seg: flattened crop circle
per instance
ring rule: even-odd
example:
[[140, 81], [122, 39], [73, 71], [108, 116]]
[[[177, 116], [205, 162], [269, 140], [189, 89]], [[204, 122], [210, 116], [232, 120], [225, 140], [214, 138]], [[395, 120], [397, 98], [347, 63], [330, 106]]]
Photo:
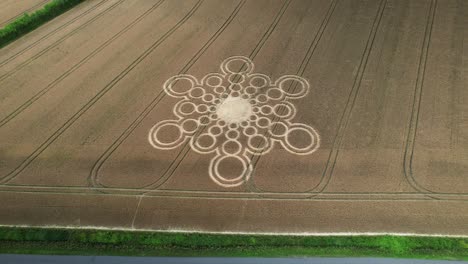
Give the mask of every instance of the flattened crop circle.
[[[228, 187], [234, 187], [240, 185], [245, 181], [247, 181], [250, 177], [250, 172], [248, 163], [244, 159], [237, 155], [230, 155], [226, 156], [219, 156], [215, 158], [213, 165], [213, 171], [211, 176], [214, 181], [223, 186]], [[235, 162], [240, 166], [241, 172], [236, 176], [227, 178], [227, 176], [220, 173], [220, 166], [222, 166], [222, 162]], [[231, 167], [235, 164], [231, 164], [230, 168]]]
[[[314, 129], [303, 124], [296, 124], [289, 128], [287, 134], [286, 134], [284, 143], [285, 143], [288, 149], [297, 154], [301, 154], [301, 155], [313, 153], [319, 146], [319, 137]], [[307, 142], [304, 138], [305, 135], [309, 142], [303, 146], [299, 146], [291, 141], [295, 134], [299, 134], [299, 138], [298, 142], [302, 143]]]
[[287, 96], [291, 98], [300, 98], [304, 96], [308, 93], [310, 84], [303, 78], [298, 76], [292, 75], [285, 75], [278, 79], [276, 84], [286, 95]]
[[249, 73], [253, 71], [253, 64], [251, 60], [246, 57], [240, 56], [235, 56], [227, 59], [222, 63], [221, 68], [223, 72], [227, 74], [238, 73], [244, 74]]
[[191, 91], [197, 84], [197, 80], [193, 76], [189, 75], [177, 75], [168, 79], [164, 84], [164, 90], [170, 95], [176, 97], [180, 97], [185, 95]]

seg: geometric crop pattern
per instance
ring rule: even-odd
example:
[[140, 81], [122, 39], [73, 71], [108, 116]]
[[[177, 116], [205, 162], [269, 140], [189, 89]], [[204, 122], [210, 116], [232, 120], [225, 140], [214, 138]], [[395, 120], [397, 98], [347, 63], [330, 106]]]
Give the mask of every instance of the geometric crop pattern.
[[[264, 155], [271, 151], [276, 143], [281, 145], [285, 150], [298, 155], [304, 155], [311, 154], [319, 148], [320, 142], [319, 135], [315, 129], [308, 125], [290, 121], [296, 116], [296, 106], [289, 101], [300, 98], [308, 94], [310, 86], [307, 80], [299, 76], [293, 75], [285, 75], [273, 82], [267, 75], [254, 72], [254, 64], [249, 58], [242, 56], [234, 56], [223, 61], [220, 67], [221, 73], [209, 73], [200, 80], [191, 75], [181, 74], [171, 77], [164, 84], [164, 89], [168, 96], [181, 99], [174, 105], [173, 112], [176, 118], [159, 122], [150, 129], [148, 138], [151, 145], [158, 149], [174, 149], [188, 142], [192, 150], [202, 154], [214, 153], [209, 165], [208, 173], [213, 182], [223, 187], [233, 187], [241, 185], [250, 179], [253, 169], [250, 158], [254, 155]], [[301, 146], [293, 143], [294, 139], [299, 133]]]

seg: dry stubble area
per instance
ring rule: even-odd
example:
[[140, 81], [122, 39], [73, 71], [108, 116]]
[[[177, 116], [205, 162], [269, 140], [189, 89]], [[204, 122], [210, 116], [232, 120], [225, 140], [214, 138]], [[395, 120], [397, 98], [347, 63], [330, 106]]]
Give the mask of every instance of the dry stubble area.
[[0, 225], [22, 225], [97, 226], [142, 229], [289, 233], [344, 232], [385, 232], [456, 235], [468, 235], [468, 0], [294, 0], [290, 1], [244, 0], [237, 1], [195, 0], [89, 0], [8, 46], [0, 50], [0, 217]]

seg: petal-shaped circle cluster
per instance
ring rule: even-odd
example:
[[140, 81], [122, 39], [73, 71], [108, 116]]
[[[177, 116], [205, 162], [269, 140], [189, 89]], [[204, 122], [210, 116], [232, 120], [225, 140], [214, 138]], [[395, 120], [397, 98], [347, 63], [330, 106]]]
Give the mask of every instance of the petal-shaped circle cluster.
[[160, 121], [149, 130], [149, 141], [152, 146], [158, 149], [174, 149], [187, 142], [194, 151], [203, 154], [215, 153], [208, 169], [210, 178], [217, 184], [224, 187], [233, 187], [241, 185], [249, 179], [253, 170], [251, 162], [251, 155], [262, 155], [268, 153], [274, 146], [275, 142], [279, 143], [283, 148], [291, 153], [302, 155], [311, 154], [319, 148], [320, 142], [319, 135], [315, 129], [305, 124], [291, 122], [296, 114], [296, 107], [288, 100], [302, 98], [308, 94], [310, 86], [307, 80], [299, 76], [293, 75], [285, 75], [273, 82], [267, 75], [254, 72], [254, 64], [249, 58], [242, 56], [235, 56], [227, 59], [220, 65], [221, 73], [209, 73], [200, 80], [191, 75], [182, 74], [171, 77], [164, 84], [164, 90], [169, 96], [181, 99], [174, 105], [173, 112], [177, 119]]

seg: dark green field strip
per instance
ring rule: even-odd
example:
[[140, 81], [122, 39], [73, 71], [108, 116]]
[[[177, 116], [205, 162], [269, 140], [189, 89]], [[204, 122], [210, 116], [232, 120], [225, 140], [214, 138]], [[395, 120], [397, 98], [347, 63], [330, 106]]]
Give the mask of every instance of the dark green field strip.
[[468, 259], [468, 238], [387, 236], [281, 236], [259, 235], [228, 235], [185, 233], [146, 232], [134, 231], [114, 231], [79, 229], [52, 229], [0, 227], [0, 253], [51, 254], [100, 255], [164, 256], [260, 256], [264, 257], [295, 256], [367, 256], [441, 259]]
[[86, 0], [53, 0], [42, 8], [30, 14], [26, 13], [22, 16], [19, 17], [1, 29], [0, 30], [0, 48], [5, 46], [11, 42], [30, 32], [45, 23], [62, 14], [68, 10], [82, 2]]

